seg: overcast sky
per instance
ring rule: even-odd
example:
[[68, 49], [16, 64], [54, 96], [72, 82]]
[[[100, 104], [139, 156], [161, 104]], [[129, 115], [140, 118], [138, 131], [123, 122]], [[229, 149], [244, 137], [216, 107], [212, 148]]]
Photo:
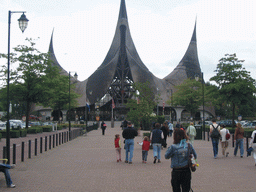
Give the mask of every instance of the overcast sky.
[[[238, 58], [245, 61], [244, 66], [247, 70], [251, 72], [252, 77], [256, 79], [256, 71], [255, 67], [256, 63], [256, 0], [126, 0], [126, 7], [131, 35], [139, 55], [144, 63], [155, 76], [163, 78], [170, 73], [178, 64], [187, 50], [193, 31], [196, 18], [197, 18], [197, 42], [199, 62], [206, 81], [213, 76], [219, 59], [223, 57], [227, 53], [231, 54], [236, 53]], [[0, 26], [1, 30], [0, 41], [0, 53], [7, 53], [7, 44], [8, 10], [15, 11], [26, 11], [26, 15], [29, 20], [28, 27], [23, 34], [18, 27], [17, 19], [19, 19], [21, 14], [19, 13], [12, 14], [11, 33], [11, 48], [24, 43], [25, 37], [34, 38], [41, 37], [36, 42], [38, 49], [42, 52], [48, 51], [52, 31], [54, 27], [53, 46], [58, 61], [65, 70], [78, 73], [78, 79], [82, 81], [88, 78], [103, 62], [112, 42], [116, 28], [120, 5], [121, 0], [4, 0], [0, 0]], [[3, 64], [7, 62], [1, 58], [0, 63]]]

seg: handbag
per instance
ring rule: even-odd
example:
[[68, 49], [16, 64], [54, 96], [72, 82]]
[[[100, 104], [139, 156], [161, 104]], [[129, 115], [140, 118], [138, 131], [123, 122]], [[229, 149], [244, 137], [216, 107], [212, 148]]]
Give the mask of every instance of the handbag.
[[192, 164], [192, 159], [191, 161], [192, 155], [190, 152], [190, 143], [188, 143], [188, 165], [191, 171], [194, 172], [196, 171], [196, 166]]
[[229, 134], [227, 129], [226, 134], [226, 140], [229, 140], [230, 138], [230, 132]]

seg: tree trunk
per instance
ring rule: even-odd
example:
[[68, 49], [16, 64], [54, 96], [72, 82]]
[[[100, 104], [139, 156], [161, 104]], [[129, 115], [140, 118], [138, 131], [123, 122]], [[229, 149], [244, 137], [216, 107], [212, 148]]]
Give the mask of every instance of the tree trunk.
[[29, 119], [29, 114], [30, 108], [29, 105], [30, 107], [30, 102], [28, 101], [26, 101], [26, 129], [28, 129]]
[[232, 128], [236, 127], [235, 126], [235, 104], [233, 101], [232, 106]]

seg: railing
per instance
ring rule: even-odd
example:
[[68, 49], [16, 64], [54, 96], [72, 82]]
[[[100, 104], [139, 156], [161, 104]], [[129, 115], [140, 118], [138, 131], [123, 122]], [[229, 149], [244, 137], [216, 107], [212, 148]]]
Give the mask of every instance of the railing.
[[[25, 156], [27, 156], [29, 160], [30, 158], [31, 160], [32, 155], [37, 156], [38, 154], [38, 149], [40, 153], [47, 152], [47, 150], [51, 150], [51, 149], [68, 142], [82, 135], [82, 128], [79, 128], [71, 130], [70, 135], [72, 137], [69, 137], [69, 131], [66, 131], [52, 134], [44, 137], [37, 138], [33, 139], [35, 141], [29, 140], [26, 142], [22, 141], [20, 146], [21, 146], [20, 150], [18, 150], [18, 152], [20, 152], [19, 156], [17, 156], [17, 144], [13, 144], [12, 151], [12, 161], [8, 162], [9, 163], [16, 164], [17, 160], [17, 157], [21, 158], [20, 161], [23, 162], [25, 161]], [[93, 123], [92, 125], [86, 127], [86, 131], [89, 132], [98, 128], [98, 124], [97, 123]], [[6, 146], [3, 147], [2, 159], [6, 159]], [[39, 149], [38, 148], [39, 145]]]

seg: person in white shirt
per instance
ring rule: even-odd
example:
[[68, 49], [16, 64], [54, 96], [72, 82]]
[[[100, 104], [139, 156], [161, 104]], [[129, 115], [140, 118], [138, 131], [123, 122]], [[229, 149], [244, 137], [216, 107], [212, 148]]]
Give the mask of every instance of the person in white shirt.
[[251, 136], [250, 145], [253, 149], [253, 157], [255, 161], [255, 167], [256, 165], [256, 127], [255, 125], [255, 130], [253, 131]]
[[222, 155], [228, 157], [229, 152], [227, 152], [228, 144], [228, 142], [226, 138], [226, 134], [228, 133], [230, 134], [229, 130], [224, 127], [226, 126], [222, 125], [221, 126], [221, 131], [220, 129], [221, 139]]
[[168, 122], [169, 131], [169, 135], [171, 138], [173, 131], [173, 124], [170, 122]]

